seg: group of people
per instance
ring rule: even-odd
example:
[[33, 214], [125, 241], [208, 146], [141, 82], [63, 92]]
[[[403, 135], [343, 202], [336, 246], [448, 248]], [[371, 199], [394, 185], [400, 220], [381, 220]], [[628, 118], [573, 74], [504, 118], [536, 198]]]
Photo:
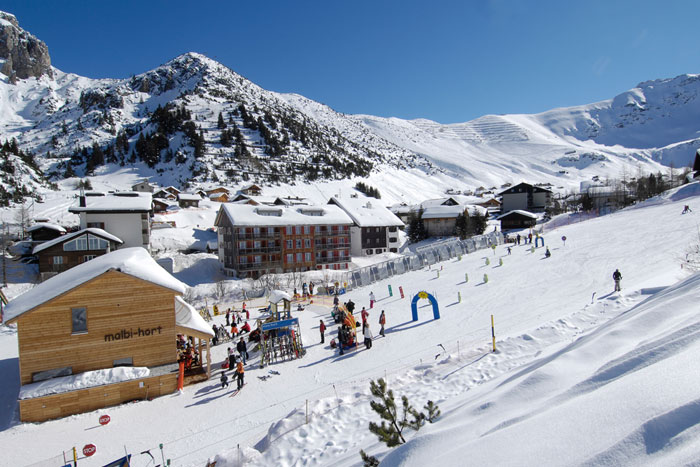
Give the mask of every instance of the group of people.
[[[235, 376], [237, 379], [237, 387], [239, 391], [244, 384], [244, 374], [245, 372], [244, 367], [249, 357], [246, 342], [242, 336], [236, 346], [236, 350], [238, 353], [238, 358], [232, 348], [228, 346], [228, 369], [235, 369]], [[226, 373], [226, 369], [224, 368], [220, 379], [222, 384], [222, 388], [228, 387], [228, 377]]]
[[[340, 355], [344, 355], [344, 348], [354, 345], [354, 333], [352, 327], [355, 320], [346, 316], [344, 311], [340, 310], [338, 297], [334, 297], [334, 306], [331, 314], [335, 322], [339, 324], [338, 329], [337, 344]], [[364, 346], [368, 349], [372, 348], [373, 336], [369, 322], [369, 311], [363, 306], [360, 314], [362, 322], [362, 333]], [[385, 311], [382, 309], [379, 319], [380, 330], [379, 334], [385, 338], [385, 330], [386, 318]], [[319, 327], [321, 343], [325, 343], [325, 332], [327, 328], [324, 321], [320, 320]], [[350, 300], [344, 304], [348, 314], [352, 317], [354, 312], [355, 304]], [[373, 292], [370, 295], [370, 304], [373, 306], [375, 300]], [[331, 348], [335, 347], [335, 341], [331, 341]]]

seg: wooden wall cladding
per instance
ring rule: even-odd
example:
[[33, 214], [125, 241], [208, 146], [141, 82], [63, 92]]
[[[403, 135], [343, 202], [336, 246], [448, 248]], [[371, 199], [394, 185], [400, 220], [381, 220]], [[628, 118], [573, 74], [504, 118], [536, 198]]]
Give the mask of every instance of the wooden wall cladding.
[[[175, 392], [177, 387], [177, 373], [170, 374], [135, 380], [127, 381], [115, 384], [95, 387], [71, 392], [24, 400], [19, 400], [20, 412], [20, 420], [24, 422], [40, 422], [48, 420], [91, 411], [102, 408], [117, 405], [124, 402], [134, 400], [144, 400]], [[142, 382], [144, 387], [139, 387]]]
[[[74, 374], [98, 369], [111, 368], [115, 360], [132, 357], [134, 367], [152, 367], [176, 362], [174, 297], [177, 292], [117, 271], [111, 270], [28, 312], [17, 320], [21, 384], [32, 383], [32, 373], [63, 367], [72, 367]], [[72, 334], [71, 308], [87, 307], [87, 333]]]

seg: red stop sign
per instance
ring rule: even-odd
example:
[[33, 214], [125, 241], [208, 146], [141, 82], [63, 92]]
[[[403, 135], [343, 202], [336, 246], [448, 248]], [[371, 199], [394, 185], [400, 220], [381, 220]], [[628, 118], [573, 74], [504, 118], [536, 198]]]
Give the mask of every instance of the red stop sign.
[[109, 423], [111, 419], [109, 415], [104, 415], [99, 418], [99, 424], [101, 425], [105, 425]]
[[88, 444], [84, 446], [82, 451], [85, 456], [89, 457], [95, 454], [96, 450], [96, 446], [93, 444]]

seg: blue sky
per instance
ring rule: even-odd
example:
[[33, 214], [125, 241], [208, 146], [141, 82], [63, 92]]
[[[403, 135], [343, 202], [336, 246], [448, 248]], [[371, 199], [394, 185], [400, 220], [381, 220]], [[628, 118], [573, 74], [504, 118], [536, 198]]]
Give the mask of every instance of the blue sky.
[[700, 72], [700, 51], [697, 29], [700, 1], [519, 1], [515, 0], [469, 1], [360, 0], [351, 2], [337, 0], [239, 1], [70, 1], [0, 0], [0, 9], [17, 15], [20, 25], [47, 43], [54, 67], [93, 78], [123, 78], [150, 70], [184, 52], [195, 51], [213, 58], [266, 89], [281, 92], [294, 92], [328, 105], [338, 111], [409, 119], [426, 118], [443, 123], [463, 122], [486, 114], [535, 113], [554, 108], [590, 103], [610, 98], [642, 81]]

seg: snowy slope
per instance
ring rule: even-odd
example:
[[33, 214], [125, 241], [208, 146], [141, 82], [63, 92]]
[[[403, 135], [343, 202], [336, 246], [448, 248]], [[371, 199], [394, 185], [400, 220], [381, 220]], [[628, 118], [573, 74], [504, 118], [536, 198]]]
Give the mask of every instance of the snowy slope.
[[[326, 345], [318, 345], [318, 319], [330, 324], [326, 340], [336, 332], [329, 316], [329, 304], [319, 302], [294, 315], [300, 317], [307, 354], [302, 360], [276, 364], [263, 370], [249, 366], [244, 391], [233, 399], [219, 387], [217, 371], [213, 380], [186, 388], [184, 393], [39, 424], [17, 424], [15, 416], [4, 410], [0, 445], [11, 465], [26, 465], [54, 457], [72, 445], [96, 444], [99, 453], [80, 464], [101, 466], [127, 450], [137, 453], [163, 442], [166, 455], [175, 465], [200, 466], [217, 455], [221, 466], [237, 465], [239, 455], [255, 465], [359, 465], [359, 448], [386, 458], [387, 465], [427, 465], [425, 453], [440, 454], [442, 465], [464, 465], [464, 455], [481, 465], [490, 454], [506, 465], [602, 463], [675, 465], [700, 453], [692, 391], [700, 373], [695, 359], [689, 358], [695, 348], [697, 276], [690, 276], [679, 264], [689, 243], [698, 241], [696, 212], [700, 212], [700, 185], [692, 184], [633, 209], [543, 232], [553, 257], [545, 260], [541, 246], [534, 254], [525, 246], [516, 246], [510, 256], [503, 247], [442, 263], [439, 278], [435, 269], [406, 274], [371, 287], [379, 300], [369, 319], [376, 336], [378, 309], [387, 310], [387, 338], [376, 338], [372, 349], [350, 352], [341, 357]], [[375, 417], [369, 408], [369, 379], [386, 376], [397, 395], [406, 394], [419, 408], [430, 398], [443, 408], [442, 420], [408, 437], [410, 443], [390, 454], [366, 428]], [[0, 396], [9, 410], [17, 393], [15, 333], [0, 334], [0, 351], [8, 375]], [[411, 322], [408, 299], [422, 288], [437, 296], [442, 319], [434, 321], [427, 303], [420, 303], [418, 323]], [[612, 294], [612, 271], [619, 267], [623, 274], [623, 293]], [[498, 353], [490, 353], [490, 314], [495, 316]], [[366, 307], [370, 287], [344, 295]], [[109, 413], [113, 421], [105, 427], [90, 430], [101, 413]], [[403, 287], [408, 298], [388, 297], [388, 284]], [[214, 347], [214, 362], [223, 361], [227, 345]], [[149, 457], [136, 455], [133, 466], [147, 466]], [[679, 214], [686, 203], [695, 213]], [[309, 425], [305, 424], [307, 399], [309, 404]]]

